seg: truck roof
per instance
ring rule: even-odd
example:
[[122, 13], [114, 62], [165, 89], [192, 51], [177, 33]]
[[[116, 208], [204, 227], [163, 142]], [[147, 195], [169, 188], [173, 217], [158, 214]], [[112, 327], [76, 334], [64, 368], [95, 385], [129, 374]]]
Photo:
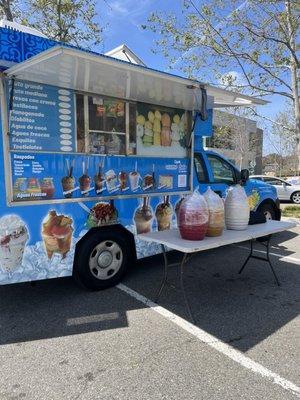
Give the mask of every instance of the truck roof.
[[[268, 103], [262, 99], [215, 87], [206, 83], [161, 71], [142, 65], [134, 64], [124, 60], [120, 60], [107, 55], [42, 38], [38, 38], [41, 43], [39, 49], [31, 52], [27, 58], [23, 56], [23, 61], [16, 63], [4, 71], [7, 76], [29, 81], [82, 91], [149, 103], [192, 110], [200, 108], [201, 98], [200, 88], [205, 88], [208, 96], [208, 108], [262, 105]], [[19, 31], [20, 35], [34, 36]], [[9, 29], [1, 28], [1, 31], [9, 31]], [[2, 39], [5, 35], [1, 35], [0, 46]]]

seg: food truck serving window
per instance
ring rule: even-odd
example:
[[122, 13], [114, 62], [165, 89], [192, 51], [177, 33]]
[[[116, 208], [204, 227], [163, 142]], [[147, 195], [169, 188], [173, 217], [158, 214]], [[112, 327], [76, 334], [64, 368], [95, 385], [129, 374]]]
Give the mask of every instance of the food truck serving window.
[[[76, 100], [77, 128], [77, 151], [82, 153], [124, 155], [128, 154], [127, 147], [129, 147], [127, 137], [130, 130], [125, 128], [129, 126], [130, 112], [135, 114], [135, 108], [130, 108], [128, 103], [122, 100], [105, 98], [98, 96], [89, 96], [76, 93]], [[131, 126], [134, 132], [130, 132], [135, 136], [135, 126]]]

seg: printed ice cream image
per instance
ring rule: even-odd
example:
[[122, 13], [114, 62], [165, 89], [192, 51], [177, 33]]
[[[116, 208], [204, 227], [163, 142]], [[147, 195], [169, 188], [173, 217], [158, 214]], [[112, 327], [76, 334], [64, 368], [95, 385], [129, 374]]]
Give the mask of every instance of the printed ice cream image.
[[3, 271], [10, 273], [12, 272], [22, 264], [23, 255], [26, 243], [29, 237], [27, 228], [25, 224], [18, 215], [11, 214], [0, 218], [0, 265]]
[[51, 259], [53, 254], [56, 253], [61, 254], [63, 259], [70, 250], [71, 245], [73, 230], [72, 225], [73, 221], [70, 217], [63, 215], [58, 215], [55, 210], [51, 210], [48, 214], [42, 225], [42, 236], [44, 243], [45, 248], [48, 258]]
[[155, 185], [155, 176], [154, 171], [155, 167], [153, 163], [152, 170], [152, 174], [148, 174], [144, 176], [143, 181], [143, 190], [153, 189]]
[[141, 177], [139, 173], [138, 174], [137, 166], [137, 162], [135, 162], [135, 170], [129, 173], [129, 179], [130, 183], [131, 191], [135, 191], [139, 189], [140, 185], [140, 181]]
[[155, 215], [157, 220], [158, 228], [159, 231], [166, 230], [170, 229], [173, 214], [173, 210], [171, 205], [170, 203], [169, 196], [164, 196], [163, 202], [158, 205], [156, 209]]
[[146, 233], [150, 232], [152, 227], [153, 213], [152, 209], [149, 205], [149, 197], [144, 197], [142, 206], [138, 207], [135, 212], [134, 216], [134, 220], [136, 227], [137, 234]]
[[120, 186], [120, 189], [123, 191], [125, 191], [129, 189], [129, 187], [127, 183], [128, 179], [128, 175], [125, 171], [121, 171], [119, 174], [118, 178]]
[[88, 228], [97, 227], [97, 226], [106, 225], [110, 224], [117, 223], [118, 215], [116, 208], [115, 208], [113, 200], [112, 199], [110, 203], [106, 202], [100, 202], [94, 205], [90, 212], [87, 222], [87, 224]]
[[105, 178], [102, 172], [103, 168], [104, 160], [104, 158], [100, 164], [99, 163], [99, 168], [97, 173], [94, 177], [95, 189], [96, 194], [98, 194], [102, 193], [105, 189]]
[[83, 173], [79, 180], [81, 195], [86, 197], [87, 196], [88, 196], [91, 189], [91, 179], [88, 174], [89, 162], [89, 158], [86, 165], [85, 161], [82, 162], [82, 171]]
[[116, 191], [120, 188], [119, 187], [117, 176], [114, 170], [110, 170], [105, 173], [106, 183], [107, 190], [111, 193]]
[[52, 199], [55, 191], [55, 189], [52, 177], [48, 177], [46, 178], [42, 178], [40, 186], [41, 186], [41, 190], [44, 199]]
[[64, 177], [63, 177], [61, 181], [62, 183], [63, 194], [65, 198], [72, 198], [74, 190], [75, 191], [76, 190], [75, 185], [75, 179], [73, 175], [74, 161], [73, 159], [71, 164], [71, 166], [69, 161], [67, 158], [66, 162], [67, 168], [67, 175]]
[[158, 189], [166, 188], [167, 189], [173, 189], [173, 176], [171, 175], [159, 175], [159, 180]]

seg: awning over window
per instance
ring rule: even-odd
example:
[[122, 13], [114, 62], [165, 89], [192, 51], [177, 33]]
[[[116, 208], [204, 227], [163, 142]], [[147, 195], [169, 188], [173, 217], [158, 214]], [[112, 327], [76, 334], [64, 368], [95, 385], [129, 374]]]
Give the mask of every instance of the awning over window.
[[263, 100], [216, 88], [209, 85], [203, 85], [198, 82], [145, 67], [132, 64], [109, 57], [86, 51], [62, 46], [57, 46], [43, 52], [6, 70], [7, 76], [39, 83], [52, 85], [90, 93], [97, 94], [172, 107], [182, 108], [188, 110], [198, 110], [201, 106], [200, 86], [204, 86], [207, 91], [209, 108], [233, 106], [242, 106], [266, 104]]

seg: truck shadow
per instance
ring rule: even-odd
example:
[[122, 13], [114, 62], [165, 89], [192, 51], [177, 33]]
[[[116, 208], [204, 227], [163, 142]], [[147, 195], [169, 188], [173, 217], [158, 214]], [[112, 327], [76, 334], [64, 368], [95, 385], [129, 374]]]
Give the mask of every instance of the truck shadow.
[[[300, 265], [293, 259], [281, 260], [273, 255], [272, 261], [282, 286], [276, 287], [269, 266], [261, 261], [251, 260], [241, 275], [236, 274], [248, 254], [246, 242], [236, 246], [229, 246], [204, 252], [194, 256], [186, 267], [184, 283], [197, 326], [221, 340], [242, 351], [246, 351], [277, 331], [296, 317], [300, 310], [299, 282], [300, 278]], [[0, 287], [0, 345], [100, 331], [128, 327], [127, 311], [145, 308], [143, 304], [116, 288], [98, 292], [89, 292], [79, 287], [69, 277], [38, 282], [33, 287], [28, 283]], [[142, 260], [127, 276], [123, 283], [144, 296], [154, 299], [162, 277], [163, 270], [162, 255]], [[180, 289], [177, 267], [170, 267], [169, 284], [163, 291], [159, 304], [183, 318], [188, 318]], [[294, 253], [281, 243], [296, 236], [293, 232], [286, 232], [283, 236], [277, 235], [272, 252], [288, 256]], [[169, 254], [171, 261], [179, 261], [179, 253], [173, 252]]]
[[27, 283], [4, 286], [0, 287], [0, 325], [1, 329], [0, 344], [5, 344], [72, 335], [95, 331], [128, 327], [126, 312], [130, 309], [140, 307], [131, 298], [114, 288], [98, 292], [90, 292], [78, 287], [71, 278], [61, 278], [36, 282], [32, 285]]

